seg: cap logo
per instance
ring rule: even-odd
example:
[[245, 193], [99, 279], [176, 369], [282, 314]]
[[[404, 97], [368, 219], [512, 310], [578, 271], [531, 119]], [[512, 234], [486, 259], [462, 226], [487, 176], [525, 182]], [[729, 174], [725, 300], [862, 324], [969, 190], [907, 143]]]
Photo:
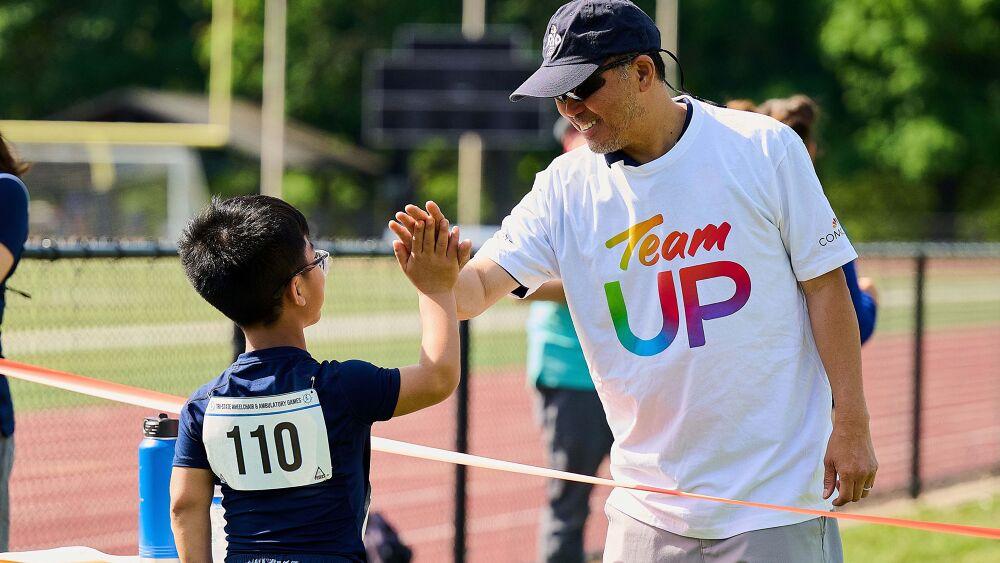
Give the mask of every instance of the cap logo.
[[562, 39], [558, 32], [556, 24], [552, 24], [549, 29], [544, 41], [544, 56], [546, 60], [551, 60], [561, 45]]

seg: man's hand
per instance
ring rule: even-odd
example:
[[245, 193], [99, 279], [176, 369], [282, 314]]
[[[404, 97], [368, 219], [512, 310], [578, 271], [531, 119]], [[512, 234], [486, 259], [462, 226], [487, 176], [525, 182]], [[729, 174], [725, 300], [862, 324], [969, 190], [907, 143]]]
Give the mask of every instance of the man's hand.
[[[519, 286], [518, 282], [504, 269], [488, 258], [474, 260], [465, 268], [471, 257], [471, 241], [467, 239], [457, 244], [457, 260], [460, 271], [454, 290], [459, 319], [464, 320], [478, 315]], [[399, 240], [393, 242], [394, 252], [401, 266], [408, 263], [413, 253], [417, 224], [423, 224], [424, 232], [432, 232], [443, 224], [447, 226], [447, 221], [440, 209], [434, 202], [428, 201], [426, 211], [414, 205], [407, 205], [404, 212], [400, 212], [395, 215], [396, 220], [389, 222], [389, 227]]]
[[[417, 223], [423, 222], [426, 230], [433, 231], [443, 223], [448, 223], [439, 206], [434, 201], [428, 201], [426, 211], [418, 206], [410, 204], [405, 207], [405, 211], [396, 213], [395, 220], [389, 222], [389, 227], [403, 245], [403, 256], [408, 258], [411, 249]], [[459, 268], [464, 267], [471, 257], [471, 240], [466, 239], [458, 244], [458, 252]], [[396, 247], [394, 242], [394, 252]]]
[[449, 230], [448, 220], [444, 219], [435, 228], [434, 224], [419, 220], [415, 223], [409, 247], [399, 240], [393, 242], [394, 253], [401, 268], [417, 290], [426, 295], [450, 292], [454, 289], [460, 267], [458, 258], [459, 248], [459, 230], [457, 226]]
[[834, 427], [828, 443], [827, 451], [824, 459], [825, 469], [823, 499], [829, 498], [836, 488], [839, 493], [833, 504], [839, 506], [866, 498], [874, 485], [878, 465], [871, 439], [868, 420], [836, 420], [836, 411]]

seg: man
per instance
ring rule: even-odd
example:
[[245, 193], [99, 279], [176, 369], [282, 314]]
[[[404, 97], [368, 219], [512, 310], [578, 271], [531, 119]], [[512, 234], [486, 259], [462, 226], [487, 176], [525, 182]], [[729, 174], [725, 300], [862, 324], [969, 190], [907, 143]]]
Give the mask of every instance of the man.
[[[549, 468], [594, 476], [602, 462], [609, 454], [613, 438], [587, 365], [581, 345], [572, 321], [561, 282], [551, 280], [527, 297], [533, 301], [527, 324], [527, 376], [529, 385], [537, 391], [540, 419]], [[541, 514], [539, 530], [538, 561], [550, 563], [582, 563], [584, 559], [584, 530], [590, 511], [589, 500], [593, 485], [558, 479], [550, 479], [547, 485], [547, 505]], [[555, 137], [567, 152], [586, 144], [584, 136], [565, 119], [559, 119], [554, 129]]]
[[[611, 456], [612, 476], [618, 480], [695, 493], [824, 510], [866, 497], [877, 472], [862, 389], [858, 327], [841, 266], [857, 257], [826, 200], [802, 142], [791, 129], [765, 116], [716, 107], [685, 95], [672, 100], [663, 78], [659, 31], [645, 13], [624, 0], [583, 0], [561, 6], [546, 27], [542, 66], [510, 97], [555, 97], [558, 111], [583, 133], [592, 152], [574, 150], [555, 159], [491, 239], [461, 273], [456, 290], [460, 318], [476, 316], [509, 292], [530, 293], [550, 279], [562, 279], [569, 307], [615, 439]], [[728, 505], [663, 494], [616, 489], [605, 507], [610, 520], [604, 561], [841, 561], [842, 555], [836, 523], [831, 519]], [[405, 244], [418, 220], [444, 220], [437, 206], [429, 202], [427, 212], [410, 205], [391, 227]], [[836, 421], [831, 416], [831, 390], [837, 406]]]

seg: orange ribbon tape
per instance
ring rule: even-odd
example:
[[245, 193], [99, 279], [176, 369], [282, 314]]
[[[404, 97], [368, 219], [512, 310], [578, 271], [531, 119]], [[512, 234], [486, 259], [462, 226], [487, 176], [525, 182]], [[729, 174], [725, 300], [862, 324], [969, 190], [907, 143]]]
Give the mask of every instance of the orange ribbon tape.
[[[466, 454], [382, 438], [372, 437], [372, 448], [377, 451], [474, 467], [587, 483], [602, 486], [617, 487], [735, 505], [899, 527], [1000, 540], [1000, 529], [963, 525], [818, 510], [737, 500], [620, 482], [529, 465]], [[175, 414], [179, 413], [186, 399], [172, 395], [11, 361], [0, 359], [0, 373], [15, 378], [92, 396]]]

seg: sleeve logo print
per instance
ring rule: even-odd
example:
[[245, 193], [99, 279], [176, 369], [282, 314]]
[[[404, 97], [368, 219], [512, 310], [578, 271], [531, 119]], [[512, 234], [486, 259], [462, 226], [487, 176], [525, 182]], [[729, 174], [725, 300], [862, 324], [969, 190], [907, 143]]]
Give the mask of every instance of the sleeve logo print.
[[822, 237], [818, 241], [820, 246], [824, 247], [833, 243], [842, 237], [846, 236], [845, 232], [843, 228], [836, 217], [833, 217], [832, 222], [832, 228], [833, 230]]

